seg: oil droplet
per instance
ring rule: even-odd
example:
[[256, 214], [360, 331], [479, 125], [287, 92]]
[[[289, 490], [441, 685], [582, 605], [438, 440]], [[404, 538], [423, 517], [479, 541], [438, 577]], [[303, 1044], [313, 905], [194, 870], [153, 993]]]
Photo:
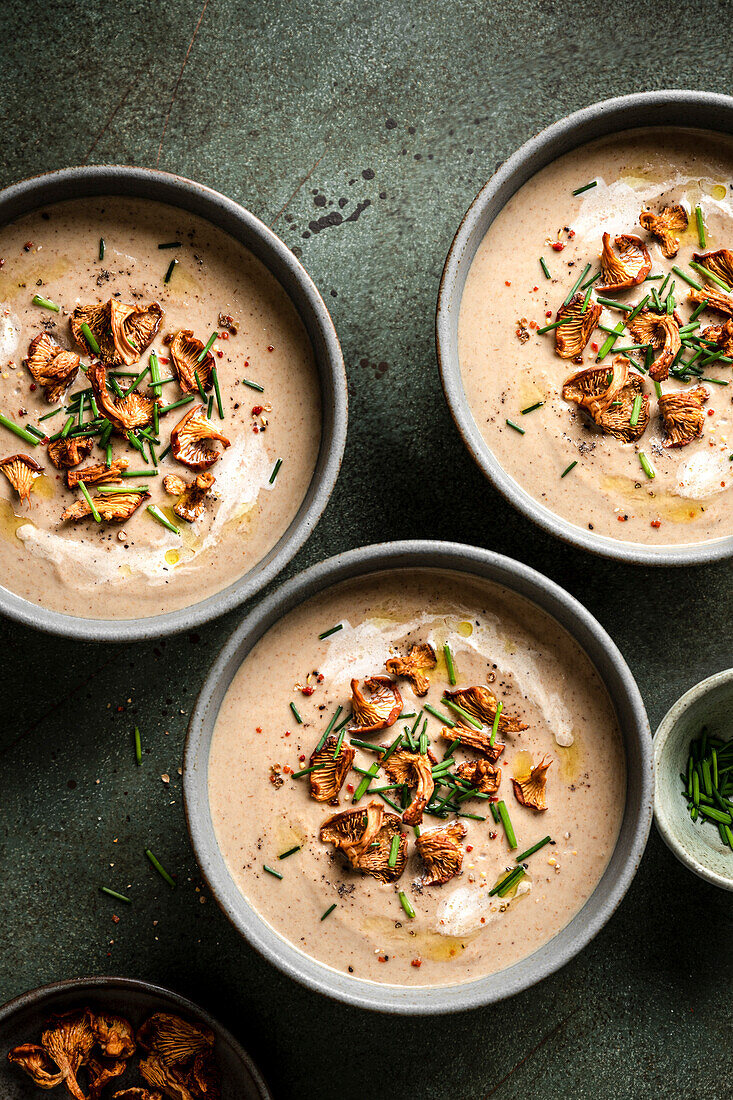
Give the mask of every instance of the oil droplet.
[[[654, 510], [659, 512], [662, 517], [676, 523], [686, 523], [702, 514], [703, 507], [699, 504], [667, 492], [654, 491], [653, 504]], [[629, 478], [614, 476], [603, 479], [602, 488], [617, 502], [620, 496], [626, 500], [643, 503], [648, 507], [651, 499], [648, 488], [644, 486], [637, 487], [635, 482]]]
[[573, 730], [574, 739], [573, 744], [567, 747], [557, 746], [557, 755], [560, 777], [562, 781], [568, 784], [575, 782], [580, 775], [582, 754], [579, 742], [579, 736], [576, 730]]
[[33, 484], [32, 492], [36, 494], [43, 499], [48, 500], [52, 499], [55, 494], [55, 485], [51, 478], [44, 474], [40, 474], [35, 480]]
[[0, 535], [6, 538], [11, 538], [16, 535], [19, 528], [27, 524], [33, 525], [31, 520], [26, 516], [19, 516], [15, 514], [11, 502], [3, 499], [0, 503]]
[[170, 565], [176, 565], [180, 559], [180, 555], [178, 551], [174, 549], [171, 549], [166, 552], [165, 557], [166, 562]]
[[519, 780], [525, 779], [529, 776], [532, 766], [532, 756], [530, 752], [526, 750], [520, 750], [513, 759], [512, 764], [512, 776]]
[[463, 621], [458, 624], [458, 633], [465, 637], [470, 637], [473, 632], [473, 625], [467, 621]]

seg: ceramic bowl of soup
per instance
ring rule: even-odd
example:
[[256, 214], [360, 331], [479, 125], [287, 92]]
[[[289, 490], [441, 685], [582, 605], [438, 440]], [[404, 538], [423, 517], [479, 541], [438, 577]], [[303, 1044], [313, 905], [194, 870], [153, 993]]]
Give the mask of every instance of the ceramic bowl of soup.
[[0, 519], [1, 611], [19, 621], [67, 636], [97, 640], [141, 639], [188, 629], [247, 600], [278, 573], [308, 538], [328, 500], [338, 473], [346, 435], [347, 393], [342, 355], [332, 321], [313, 282], [286, 246], [253, 215], [223, 195], [178, 176], [140, 168], [92, 167], [66, 169], [18, 183], [0, 193]]
[[733, 101], [730, 97], [685, 91], [667, 91], [633, 95], [598, 103], [557, 122], [526, 143], [503, 164], [479, 194], [459, 227], [444, 269], [437, 310], [437, 348], [444, 391], [458, 429], [481, 470], [515, 507], [548, 531], [573, 544], [608, 557], [649, 564], [691, 564], [725, 557], [733, 552], [733, 405]]
[[646, 843], [652, 812], [651, 740], [642, 700], [627, 666], [610, 638], [577, 601], [539, 573], [494, 553], [453, 543], [401, 542], [354, 550], [305, 570], [260, 604], [235, 632], [214, 665], [191, 717], [184, 766], [185, 806], [195, 854], [214, 896], [241, 934], [272, 963], [309, 987], [361, 1007], [401, 1013], [446, 1012], [494, 1002], [525, 988], [558, 969], [589, 942], [615, 910], [632, 879]]

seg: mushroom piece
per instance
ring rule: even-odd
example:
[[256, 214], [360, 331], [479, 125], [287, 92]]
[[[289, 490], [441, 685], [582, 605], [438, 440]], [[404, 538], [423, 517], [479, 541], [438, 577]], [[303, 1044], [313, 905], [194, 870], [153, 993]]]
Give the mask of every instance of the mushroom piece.
[[501, 782], [501, 769], [497, 768], [488, 760], [476, 760], [462, 763], [456, 769], [456, 773], [459, 778], [468, 782], [473, 790], [479, 793], [492, 795], [497, 793]]
[[694, 253], [694, 260], [725, 283], [733, 291], [733, 250], [724, 248], [716, 251], [705, 253]]
[[41, 1035], [41, 1044], [57, 1066], [68, 1091], [77, 1100], [87, 1100], [77, 1080], [77, 1074], [81, 1066], [88, 1061], [94, 1042], [90, 1026], [90, 1013], [85, 1010], [80, 1012], [72, 1012], [52, 1018], [48, 1027]]
[[688, 293], [688, 300], [698, 305], [705, 303], [706, 308], [713, 312], [720, 314], [729, 318], [733, 318], [733, 298], [719, 290], [710, 287], [706, 287], [699, 291], [692, 288]]
[[137, 1039], [140, 1046], [146, 1051], [160, 1057], [166, 1065], [184, 1065], [199, 1054], [213, 1051], [215, 1040], [214, 1032], [204, 1025], [191, 1023], [174, 1014], [166, 1013], [154, 1013], [138, 1030]]
[[658, 406], [665, 434], [662, 446], [666, 448], [684, 447], [702, 434], [705, 419], [702, 406], [709, 399], [709, 391], [703, 386], [699, 386], [692, 390], [662, 394], [658, 400]]
[[[488, 688], [478, 685], [467, 688], [444, 691], [444, 696], [457, 704], [473, 716], [489, 726], [493, 726], [498, 703], [495, 697]], [[497, 728], [500, 732], [518, 733], [528, 728], [527, 724], [515, 717], [508, 715], [502, 708]]]
[[179, 499], [172, 509], [181, 518], [192, 523], [203, 514], [206, 500], [215, 482], [214, 476], [208, 471], [197, 475], [189, 485], [179, 476], [174, 474], [165, 476], [163, 483], [165, 491], [170, 495], [177, 495]]
[[355, 748], [342, 742], [337, 757], [335, 755], [338, 744], [338, 737], [330, 734], [321, 748], [314, 751], [310, 758], [310, 766], [316, 769], [310, 773], [310, 795], [317, 801], [338, 804], [338, 796], [355, 757]]
[[442, 726], [440, 737], [449, 742], [458, 741], [461, 747], [470, 749], [480, 754], [490, 761], [495, 762], [504, 750], [505, 745], [497, 741], [490, 745], [490, 733], [476, 730], [472, 728], [457, 725], [453, 727]]
[[181, 389], [185, 393], [198, 392], [198, 387], [195, 376], [198, 375], [202, 387], [206, 392], [213, 386], [212, 372], [215, 364], [213, 354], [208, 350], [202, 359], [205, 344], [194, 336], [192, 330], [178, 330], [169, 342], [169, 350], [171, 361]]
[[711, 325], [702, 330], [701, 335], [702, 339], [718, 346], [726, 357], [733, 357], [733, 319], [728, 319], [721, 325]]
[[681, 347], [678, 319], [673, 314], [659, 314], [645, 308], [626, 325], [634, 338], [639, 344], [651, 345], [655, 349], [663, 348], [662, 352], [650, 367], [649, 376], [656, 381], [662, 381], [668, 377], [669, 369]]
[[80, 360], [76, 353], [64, 349], [53, 340], [47, 332], [42, 332], [29, 343], [28, 357], [23, 360], [23, 364], [29, 371], [36, 383], [43, 386], [46, 400], [53, 404], [59, 400], [64, 392], [77, 376]]
[[141, 394], [134, 390], [125, 392], [122, 397], [113, 398], [107, 388], [107, 369], [100, 362], [88, 367], [87, 376], [91, 384], [98, 406], [119, 433], [124, 434], [132, 430], [150, 425], [152, 419], [154, 406], [156, 401]]
[[163, 1100], [163, 1094], [156, 1090], [154, 1091], [135, 1086], [116, 1092], [113, 1096], [113, 1100]]
[[93, 448], [94, 442], [92, 437], [72, 437], [60, 438], [48, 444], [48, 455], [54, 466], [58, 469], [68, 469], [79, 465], [89, 454]]
[[512, 778], [512, 783], [517, 801], [522, 805], [536, 810], [540, 812], [547, 809], [546, 793], [547, 771], [553, 760], [550, 756], [543, 756], [542, 760], [532, 768], [527, 778], [520, 780]]
[[98, 1059], [93, 1057], [88, 1060], [87, 1068], [89, 1091], [89, 1100], [101, 1100], [103, 1091], [110, 1081], [124, 1073], [128, 1065], [124, 1060]]
[[416, 839], [416, 847], [421, 856], [425, 866], [425, 872], [420, 881], [423, 886], [442, 885], [461, 873], [464, 852], [459, 842], [466, 836], [466, 826], [457, 820], [448, 824], [422, 832]]
[[99, 484], [118, 481], [120, 474], [128, 468], [130, 462], [125, 458], [121, 458], [112, 462], [110, 466], [101, 463], [81, 469], [69, 470], [67, 474], [67, 486], [73, 490], [81, 480], [87, 485], [92, 484]]
[[[635, 441], [643, 435], [649, 421], [649, 397], [645, 392], [641, 376], [629, 373], [630, 361], [622, 356], [616, 356], [611, 368], [597, 367], [584, 369], [569, 377], [563, 385], [562, 395], [565, 400], [578, 404], [601, 430], [626, 442]], [[631, 423], [636, 396], [641, 397], [641, 404], [635, 426]]]
[[207, 417], [203, 406], [198, 405], [185, 415], [171, 431], [170, 440], [172, 454], [176, 460], [195, 470], [205, 470], [216, 462], [221, 456], [215, 445], [215, 441], [221, 442], [226, 450], [230, 445], [230, 441], [222, 434], [216, 431]]
[[611, 244], [609, 232], [605, 232], [602, 239], [603, 245], [600, 258], [601, 272], [604, 283], [596, 288], [602, 292], [623, 290], [642, 283], [651, 270], [652, 262], [646, 246], [637, 235], [623, 234], [614, 238], [615, 251]]
[[0, 469], [17, 493], [21, 501], [30, 502], [30, 494], [36, 478], [43, 472], [43, 468], [31, 457], [22, 453], [18, 453], [0, 460]]
[[135, 306], [122, 303], [113, 298], [106, 302], [93, 305], [76, 307], [70, 319], [70, 327], [76, 343], [88, 353], [94, 353], [82, 331], [82, 325], [86, 324], [97, 342], [100, 360], [106, 365], [130, 366], [138, 362], [142, 354], [152, 342], [159, 328], [163, 315], [162, 309], [156, 301], [141, 310]]
[[[106, 522], [122, 523], [131, 517], [144, 501], [150, 497], [150, 492], [138, 492], [131, 490], [124, 493], [97, 495], [91, 499], [102, 520]], [[91, 506], [85, 497], [81, 497], [65, 510], [61, 517], [62, 522], [70, 520], [76, 521], [92, 516]]]
[[579, 292], [574, 295], [567, 304], [561, 306], [557, 313], [557, 320], [572, 318], [568, 322], [555, 328], [556, 353], [563, 359], [582, 359], [582, 354], [600, 318], [602, 311], [601, 305], [591, 299], [583, 312], [585, 295]]
[[45, 1048], [35, 1044], [28, 1043], [20, 1045], [9, 1051], [7, 1056], [10, 1063], [19, 1067], [31, 1078], [36, 1086], [45, 1090], [53, 1089], [63, 1082], [64, 1074], [56, 1065]]
[[[435, 786], [432, 774], [431, 761], [428, 755], [404, 749], [397, 749], [383, 764], [385, 772], [393, 782], [403, 784], [408, 787], [416, 787], [416, 792], [410, 804], [402, 813], [402, 823], [409, 825], [418, 825], [422, 822], [424, 810], [432, 796]], [[389, 746], [384, 746], [385, 753]]]
[[[327, 819], [321, 826], [319, 835], [322, 842], [332, 844], [341, 851], [354, 869], [386, 882], [396, 881], [403, 872], [407, 857], [407, 839], [401, 828], [401, 819], [398, 815], [385, 813], [382, 804], [373, 801], [364, 809], [356, 808], [338, 813]], [[400, 837], [395, 866], [390, 868], [389, 861], [393, 836]]]
[[91, 1016], [91, 1029], [96, 1043], [100, 1048], [104, 1056], [111, 1059], [127, 1059], [135, 1052], [136, 1046], [133, 1027], [124, 1017], [113, 1014], [94, 1012]]
[[424, 696], [429, 691], [430, 681], [424, 670], [433, 670], [436, 666], [436, 655], [433, 646], [428, 643], [411, 644], [406, 657], [399, 656], [388, 659], [385, 663], [386, 670], [392, 675], [407, 679], [411, 685], [415, 694], [420, 697]]
[[401, 696], [395, 683], [389, 677], [375, 676], [364, 680], [363, 686], [369, 693], [368, 699], [360, 688], [358, 679], [351, 679], [352, 705], [353, 722], [349, 727], [349, 733], [372, 733], [390, 727], [395, 722], [402, 710], [403, 705]]
[[142, 1076], [148, 1083], [160, 1089], [165, 1095], [173, 1100], [199, 1100], [188, 1088], [182, 1076], [175, 1067], [166, 1065], [160, 1057], [154, 1054], [150, 1054], [145, 1058], [140, 1060], [139, 1069]]
[[683, 231], [688, 227], [688, 216], [684, 207], [678, 204], [664, 208], [660, 214], [655, 214], [649, 210], [642, 210], [639, 219], [641, 226], [659, 241], [662, 253], [667, 258], [675, 258], [679, 249], [680, 241], [674, 234]]

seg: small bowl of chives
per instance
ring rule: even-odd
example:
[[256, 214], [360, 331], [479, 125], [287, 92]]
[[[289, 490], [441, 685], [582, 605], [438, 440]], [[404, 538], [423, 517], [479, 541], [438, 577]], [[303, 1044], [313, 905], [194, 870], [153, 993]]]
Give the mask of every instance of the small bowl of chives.
[[655, 796], [654, 821], [664, 841], [680, 862], [700, 878], [721, 888], [733, 891], [733, 668], [717, 673], [695, 685], [676, 702], [662, 720], [654, 738]]

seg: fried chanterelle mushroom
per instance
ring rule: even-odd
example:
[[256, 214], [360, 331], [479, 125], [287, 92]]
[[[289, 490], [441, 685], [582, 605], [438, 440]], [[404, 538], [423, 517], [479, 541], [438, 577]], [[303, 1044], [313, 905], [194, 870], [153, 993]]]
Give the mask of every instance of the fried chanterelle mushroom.
[[53, 340], [47, 332], [42, 332], [30, 342], [27, 358], [22, 361], [37, 384], [43, 386], [46, 400], [52, 403], [56, 403], [77, 376], [80, 359], [76, 353], [64, 349]]
[[200, 359], [205, 347], [204, 343], [195, 338], [191, 330], [178, 330], [169, 342], [170, 358], [181, 389], [185, 393], [197, 392], [199, 388], [196, 379], [196, 373], [203, 389], [207, 392], [213, 385], [212, 371], [215, 364], [211, 351], [207, 351], [204, 357]]
[[9, 1051], [7, 1056], [10, 1063], [17, 1066], [25, 1072], [40, 1089], [49, 1090], [61, 1084], [65, 1075], [51, 1058], [47, 1050], [42, 1046], [30, 1043], [24, 1043]]
[[[615, 436], [625, 442], [635, 441], [643, 435], [649, 422], [649, 397], [644, 391], [643, 380], [639, 374], [629, 374], [630, 362], [625, 356], [616, 356], [611, 367], [595, 367], [582, 370], [569, 377], [563, 385], [562, 399], [579, 405], [601, 431]], [[632, 423], [636, 396], [642, 399], [635, 425]]]
[[175, 1100], [196, 1100], [196, 1096], [188, 1087], [181, 1074], [173, 1067], [168, 1066], [156, 1055], [152, 1054], [140, 1061], [139, 1069], [142, 1076], [148, 1083], [162, 1090], [165, 1096]]
[[416, 847], [421, 856], [425, 866], [425, 872], [421, 880], [421, 885], [443, 885], [461, 872], [464, 852], [459, 842], [466, 836], [466, 826], [457, 820], [440, 827], [424, 831], [416, 839]]
[[[444, 696], [457, 704], [473, 716], [489, 726], [493, 726], [497, 708], [497, 699], [487, 687], [477, 685], [472, 687], [453, 690], [445, 689]], [[497, 728], [500, 733], [513, 733], [520, 732], [528, 728], [527, 724], [508, 714], [502, 709]]]
[[139, 1087], [131, 1087], [114, 1093], [112, 1100], [164, 1100], [162, 1093], [156, 1090], [155, 1091]]
[[639, 344], [650, 345], [656, 349], [663, 349], [661, 353], [654, 361], [649, 370], [649, 377], [656, 381], [662, 381], [668, 377], [669, 369], [681, 347], [678, 318], [673, 314], [658, 314], [644, 307], [634, 319], [628, 322], [628, 330]]
[[314, 751], [310, 758], [310, 766], [316, 769], [310, 773], [310, 789], [312, 797], [319, 802], [338, 803], [338, 796], [355, 757], [355, 748], [342, 742], [337, 757], [335, 755], [338, 744], [338, 737], [330, 734], [321, 748]]
[[651, 270], [652, 262], [646, 247], [639, 237], [629, 234], [623, 234], [614, 238], [615, 251], [611, 243], [610, 234], [606, 231], [603, 235], [603, 244], [600, 260], [603, 284], [596, 287], [601, 293], [627, 289], [642, 282]]
[[123, 1017], [114, 1014], [95, 1012], [91, 1014], [91, 1029], [96, 1043], [105, 1057], [113, 1059], [127, 1059], [135, 1052], [136, 1046], [134, 1031], [130, 1023]]
[[685, 446], [702, 434], [704, 422], [703, 404], [709, 399], [709, 392], [703, 385], [691, 390], [662, 394], [658, 400], [658, 407], [665, 434], [663, 444], [664, 448], [676, 448]]
[[207, 497], [210, 493], [215, 482], [214, 476], [209, 471], [198, 474], [189, 484], [178, 475], [174, 474], [167, 475], [163, 481], [164, 490], [170, 495], [177, 496], [180, 498], [172, 509], [177, 515], [191, 524], [203, 514]]
[[698, 305], [705, 303], [706, 308], [715, 313], [731, 318], [733, 318], [733, 297], [709, 286], [700, 290], [691, 289], [688, 293], [688, 300]]
[[100, 463], [84, 468], [67, 471], [67, 486], [73, 490], [81, 480], [87, 485], [92, 484], [99, 484], [118, 481], [121, 473], [129, 467], [129, 461], [125, 457], [114, 461], [108, 466], [104, 463]]
[[[431, 761], [428, 755], [401, 748], [391, 754], [382, 766], [392, 782], [399, 783], [411, 788], [416, 787], [415, 794], [410, 804], [402, 814], [402, 822], [409, 825], [419, 825], [422, 821], [424, 811], [434, 791], [434, 781], [432, 776]], [[386, 752], [389, 746], [383, 746]]]
[[725, 356], [733, 358], [733, 319], [728, 319], [721, 325], [708, 325], [701, 333], [702, 339], [718, 346], [722, 351]]
[[733, 289], [733, 250], [725, 248], [706, 253], [694, 253], [694, 260], [724, 282], [729, 288]]
[[388, 659], [385, 663], [386, 671], [392, 675], [407, 679], [411, 685], [415, 694], [421, 697], [428, 693], [430, 682], [425, 670], [433, 670], [436, 666], [436, 656], [434, 648], [428, 643], [420, 643], [411, 645], [405, 657], [398, 656]]
[[388, 677], [376, 676], [364, 680], [363, 686], [369, 694], [368, 698], [361, 689], [358, 679], [351, 679], [352, 705], [352, 722], [349, 728], [349, 733], [372, 733], [390, 727], [396, 720], [402, 709], [402, 699], [396, 684]]
[[512, 783], [516, 799], [521, 805], [533, 808], [538, 811], [545, 811], [547, 808], [546, 793], [547, 771], [552, 762], [552, 757], [544, 756], [540, 762], [532, 768], [527, 778], [520, 780], [513, 778]]
[[88, 1060], [94, 1043], [94, 1039], [90, 1025], [90, 1013], [85, 1010], [72, 1012], [52, 1018], [46, 1030], [42, 1033], [41, 1044], [58, 1068], [67, 1089], [76, 1100], [87, 1100], [77, 1080], [78, 1071]]
[[101, 1100], [102, 1094], [109, 1082], [125, 1072], [127, 1065], [124, 1060], [102, 1059], [91, 1057], [87, 1064], [87, 1070], [89, 1090], [89, 1100]]
[[[322, 842], [332, 844], [344, 854], [353, 869], [386, 882], [396, 881], [401, 875], [407, 860], [407, 838], [401, 830], [401, 818], [395, 814], [386, 813], [381, 803], [371, 801], [365, 809], [356, 808], [335, 814], [322, 823], [319, 836]], [[394, 867], [390, 867], [389, 862], [392, 840], [395, 836], [399, 837], [399, 846]]]
[[582, 354], [601, 316], [602, 308], [596, 301], [590, 299], [584, 312], [585, 293], [577, 292], [569, 301], [558, 310], [557, 320], [569, 318], [566, 322], [555, 329], [556, 352], [561, 358], [582, 360]]
[[122, 397], [113, 398], [107, 388], [107, 369], [98, 362], [88, 368], [87, 376], [91, 384], [98, 406], [117, 431], [123, 435], [132, 430], [145, 427], [151, 423], [155, 401], [134, 390], [124, 393]]
[[215, 1037], [211, 1030], [201, 1025], [191, 1023], [175, 1015], [156, 1012], [138, 1031], [137, 1038], [141, 1047], [148, 1052], [148, 1057], [140, 1062], [140, 1072], [148, 1083], [162, 1089], [167, 1096], [188, 1100], [220, 1100], [219, 1076], [212, 1057]]
[[451, 742], [458, 741], [461, 747], [470, 749], [480, 754], [490, 761], [495, 762], [504, 750], [505, 744], [495, 740], [493, 745], [490, 744], [490, 732], [480, 731], [468, 726], [457, 725], [452, 727], [446, 726], [442, 727], [440, 735], [442, 739]]
[[72, 437], [60, 438], [48, 444], [48, 454], [51, 461], [57, 469], [68, 469], [79, 465], [90, 453], [94, 444], [93, 438], [88, 437]]
[[75, 340], [87, 353], [94, 352], [82, 330], [83, 324], [88, 326], [99, 348], [99, 357], [106, 366], [129, 366], [138, 362], [142, 354], [153, 341], [161, 323], [163, 312], [159, 304], [154, 302], [142, 309], [135, 306], [122, 303], [113, 298], [104, 303], [76, 307], [70, 319], [70, 327]]
[[459, 778], [469, 783], [471, 788], [480, 793], [493, 795], [497, 793], [500, 785], [502, 772], [490, 760], [481, 760], [469, 761], [459, 764], [455, 771]]
[[215, 441], [221, 442], [226, 450], [230, 445], [230, 441], [222, 433], [217, 432], [207, 417], [203, 406], [197, 405], [185, 415], [172, 430], [170, 437], [171, 451], [175, 459], [193, 470], [205, 470], [216, 462], [221, 456], [215, 445]]
[[[129, 519], [145, 500], [150, 496], [150, 492], [138, 492], [132, 490], [124, 493], [97, 495], [91, 498], [94, 505], [102, 520], [108, 522], [120, 523]], [[70, 520], [77, 521], [93, 515], [90, 504], [85, 497], [81, 497], [65, 510], [61, 517], [62, 522]]]
[[22, 453], [18, 453], [0, 460], [0, 469], [17, 493], [21, 501], [30, 502], [30, 494], [36, 478], [43, 472], [43, 468], [31, 457]]
[[688, 215], [683, 206], [677, 204], [664, 208], [661, 213], [655, 214], [649, 210], [642, 210], [639, 219], [641, 226], [659, 241], [662, 253], [667, 258], [675, 258], [679, 249], [680, 241], [674, 234], [684, 231], [688, 225]]

